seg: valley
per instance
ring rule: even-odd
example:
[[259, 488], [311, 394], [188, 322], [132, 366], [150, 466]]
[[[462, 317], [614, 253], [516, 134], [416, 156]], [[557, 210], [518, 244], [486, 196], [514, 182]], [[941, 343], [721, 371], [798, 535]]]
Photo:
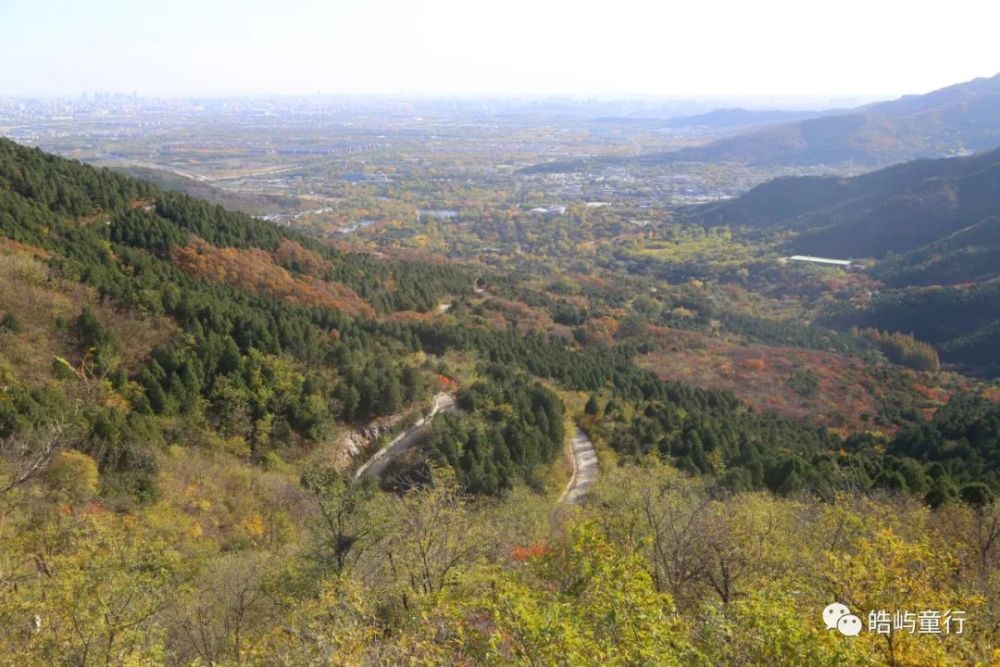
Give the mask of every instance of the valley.
[[[597, 654], [603, 664], [991, 664], [997, 657], [1000, 590], [1000, 356], [1000, 173], [992, 78], [856, 108], [735, 109], [673, 99], [652, 101], [302, 97], [161, 100], [127, 96], [0, 103], [0, 267], [0, 649], [15, 664], [591, 664]], [[819, 613], [832, 599], [865, 611], [888, 606], [963, 611], [974, 631], [935, 640], [908, 633], [889, 643], [873, 631], [852, 642], [824, 628]]]

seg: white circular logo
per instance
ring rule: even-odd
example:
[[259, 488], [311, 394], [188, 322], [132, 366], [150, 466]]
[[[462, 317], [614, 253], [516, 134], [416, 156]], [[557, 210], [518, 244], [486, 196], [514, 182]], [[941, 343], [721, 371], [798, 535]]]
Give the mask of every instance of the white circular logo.
[[859, 635], [862, 629], [862, 624], [861, 620], [858, 616], [851, 614], [847, 614], [840, 617], [837, 623], [837, 628], [843, 635], [851, 637]]

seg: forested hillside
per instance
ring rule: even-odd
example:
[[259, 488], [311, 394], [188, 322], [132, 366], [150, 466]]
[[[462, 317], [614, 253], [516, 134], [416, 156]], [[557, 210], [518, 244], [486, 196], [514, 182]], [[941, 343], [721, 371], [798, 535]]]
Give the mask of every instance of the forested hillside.
[[[988, 261], [990, 252], [996, 252], [992, 219], [1000, 203], [1000, 150], [968, 157], [910, 162], [851, 178], [821, 177], [782, 178], [760, 185], [743, 196], [693, 211], [692, 218], [702, 224], [788, 229], [798, 232], [790, 247], [796, 251], [830, 257], [881, 258], [890, 253], [896, 254], [891, 265], [880, 267], [881, 275], [898, 283], [903, 279], [892, 274], [922, 259], [924, 264], [933, 256], [937, 262], [971, 260], [973, 264], [958, 282], [997, 276], [997, 267]], [[926, 267], [925, 280], [939, 275], [930, 267]]]
[[[106, 397], [80, 414], [84, 451], [97, 459], [103, 474], [133, 477], [141, 471], [143, 493], [152, 493], [155, 463], [150, 446], [162, 437], [152, 425], [154, 416], [182, 416], [226, 441], [228, 447], [262, 458], [277, 447], [320, 438], [337, 420], [356, 421], [395, 412], [425, 395], [420, 376], [407, 360], [417, 341], [394, 325], [381, 326], [371, 315], [394, 309], [427, 310], [447, 295], [468, 289], [469, 277], [456, 268], [377, 261], [358, 255], [344, 255], [292, 232], [179, 195], [163, 195], [147, 184], [50, 156], [5, 141], [0, 144], [3, 186], [0, 231], [21, 250], [47, 258], [47, 268], [36, 269], [56, 291], [66, 280], [87, 286], [108, 311], [168, 317], [180, 329], [174, 336], [153, 346], [143, 366], [126, 370], [120, 362], [121, 339], [89, 310], [56, 324], [73, 343], [64, 348], [69, 379], [53, 385], [7, 387], [15, 398], [3, 404], [3, 435], [64, 418], [70, 409], [67, 384], [78, 377], [97, 382]], [[31, 335], [10, 323], [31, 318], [31, 313], [8, 311], [8, 347]]]
[[851, 178], [817, 177], [778, 179], [762, 185], [736, 199], [691, 210], [691, 219], [701, 224], [741, 226], [787, 234], [786, 251], [830, 257], [879, 259], [867, 272], [887, 287], [875, 294], [870, 305], [860, 310], [846, 303], [831, 307], [823, 322], [844, 328], [856, 325], [911, 333], [937, 347], [943, 360], [986, 374], [996, 374], [997, 327], [1000, 323], [998, 280], [1000, 272], [1000, 236], [996, 213], [1000, 206], [1000, 150], [968, 157], [910, 162]]
[[[567, 301], [535, 290], [528, 276], [508, 276], [457, 263], [405, 261], [369, 253], [346, 253], [310, 236], [0, 139], [0, 603], [0, 649], [17, 664], [49, 663], [308, 664], [334, 653], [346, 663], [395, 663], [414, 654], [432, 663], [549, 661], [558, 654], [580, 663], [596, 641], [611, 664], [711, 664], [738, 655], [753, 663], [792, 651], [806, 659], [875, 660], [887, 650], [877, 643], [834, 645], [810, 616], [782, 616], [793, 632], [772, 647], [720, 629], [774, 613], [776, 596], [793, 584], [804, 591], [795, 608], [808, 609], [838, 592], [791, 563], [804, 517], [821, 514], [824, 530], [844, 519], [881, 521], [880, 544], [898, 544], [901, 556], [952, 543], [939, 535], [913, 535], [867, 501], [842, 509], [834, 502], [851, 494], [881, 494], [924, 526], [928, 505], [953, 514], [965, 545], [999, 488], [1000, 407], [976, 394], [957, 393], [931, 420], [908, 414], [893, 432], [836, 433], [811, 421], [753, 409], [730, 393], [665, 381], [635, 361], [650, 350], [650, 324], [637, 318], [608, 335], [586, 336], [582, 312], [602, 299]], [[403, 430], [434, 389], [455, 393], [457, 410], [435, 418], [409, 472], [389, 493], [354, 478], [338, 457], [341, 436], [376, 423]], [[594, 505], [570, 516], [553, 516], [552, 502], [565, 478], [566, 426], [585, 426], [610, 477]], [[687, 498], [699, 509], [696, 540], [670, 547], [721, 557], [722, 564], [667, 571], [669, 558], [647, 546], [660, 521]], [[977, 564], [964, 563], [958, 578], [914, 572], [925, 602], [988, 612], [976, 574], [997, 558], [988, 548]], [[817, 559], [857, 556], [881, 562], [854, 533], [810, 550]], [[578, 322], [580, 336], [530, 328], [533, 320]], [[907, 644], [888, 649], [891, 655], [940, 657], [945, 649]], [[831, 346], [838, 336], [801, 326], [802, 341]], [[979, 657], [989, 652], [978, 638], [956, 650]], [[508, 309], [529, 329], [492, 316], [489, 308]], [[753, 319], [741, 325], [766, 338], [766, 321]], [[766, 557], [767, 573], [747, 555], [752, 544]], [[500, 285], [506, 298], [489, 295], [481, 285]], [[695, 622], [681, 616], [695, 609], [710, 610]], [[795, 379], [805, 392], [812, 386], [804, 370]], [[887, 590], [881, 585], [858, 588], [869, 596]]]
[[[395, 261], [342, 252], [297, 233], [176, 194], [162, 194], [151, 186], [4, 142], [2, 232], [12, 245], [4, 253], [29, 259], [51, 289], [77, 282], [94, 292], [93, 305], [52, 324], [63, 342], [50, 352], [50, 378], [32, 384], [16, 381], [6, 390], [13, 399], [3, 404], [4, 436], [65, 419], [73, 382], [96, 382], [103, 397], [76, 416], [81, 451], [95, 458], [109, 485], [120, 483], [142, 497], [155, 497], [155, 442], [165, 438], [163, 418], [179, 419], [205, 437], [219, 437], [229, 448], [263, 462], [272, 452], [323, 440], [338, 423], [357, 423], [396, 413], [426, 396], [432, 369], [418, 360], [456, 351], [556, 382], [568, 390], [611, 393], [613, 399], [604, 428], [620, 423], [607, 441], [625, 457], [656, 453], [690, 471], [718, 476], [739, 487], [779, 490], [822, 489], [834, 482], [842, 465], [811, 470], [812, 481], [787, 481], [793, 471], [839, 448], [836, 439], [805, 422], [755, 414], [725, 392], [698, 390], [661, 380], [634, 365], [634, 343], [580, 346], [557, 338], [481, 326], [459, 317], [440, 323], [382, 321], [376, 315], [397, 311], [427, 311], [443, 300], [469, 293], [475, 278], [459, 266]], [[552, 460], [562, 438], [562, 413], [543, 390], [512, 389], [514, 380], [496, 367], [458, 396], [467, 412], [435, 446], [473, 489], [495, 493], [510, 487], [513, 475]], [[150, 340], [147, 354], [124, 364], [122, 348], [138, 344], [102, 321], [103, 313], [165, 318], [177, 329], [166, 339]], [[989, 343], [974, 338], [961, 348], [954, 330], [919, 335], [956, 355]], [[4, 334], [13, 349], [30, 335], [17, 324], [30, 315], [7, 308]], [[986, 481], [962, 468], [955, 482]], [[970, 309], [988, 319], [978, 328], [989, 326], [989, 308]], [[496, 420], [507, 411], [524, 421]], [[892, 321], [887, 329], [900, 331], [904, 322]], [[957, 317], [937, 320], [954, 327]], [[44, 378], [44, 357], [35, 369]], [[538, 408], [546, 417], [527, 417]]]

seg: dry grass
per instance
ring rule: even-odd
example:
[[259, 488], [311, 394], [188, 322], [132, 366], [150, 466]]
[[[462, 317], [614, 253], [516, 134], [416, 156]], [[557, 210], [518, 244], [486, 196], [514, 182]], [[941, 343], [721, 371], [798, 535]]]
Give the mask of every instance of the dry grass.
[[119, 311], [106, 304], [99, 304], [94, 290], [82, 285], [52, 277], [45, 263], [31, 250], [3, 247], [0, 251], [0, 314], [10, 313], [17, 319], [19, 331], [0, 334], [0, 353], [9, 368], [17, 368], [17, 379], [32, 387], [50, 378], [53, 356], [58, 355], [75, 361], [79, 355], [74, 338], [59, 322], [67, 322], [78, 316], [83, 306], [90, 305], [105, 325], [121, 341], [123, 362], [128, 371], [135, 371], [154, 347], [169, 340], [176, 330], [174, 323], [166, 318]]

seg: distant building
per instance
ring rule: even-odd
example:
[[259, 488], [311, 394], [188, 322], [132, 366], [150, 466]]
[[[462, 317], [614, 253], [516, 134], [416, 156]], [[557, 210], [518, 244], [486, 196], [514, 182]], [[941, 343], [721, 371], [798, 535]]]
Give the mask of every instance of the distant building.
[[417, 209], [417, 219], [420, 220], [425, 218], [429, 218], [441, 220], [446, 220], [456, 218], [458, 215], [458, 211], [447, 209]]
[[529, 213], [537, 215], [565, 215], [567, 208], [566, 206], [552, 206], [547, 208], [543, 207], [538, 207], [530, 209]]
[[810, 256], [796, 255], [788, 258], [789, 261], [810, 263], [830, 266], [834, 266], [846, 269], [852, 268], [853, 264], [851, 260], [844, 260]]
[[344, 181], [351, 183], [386, 183], [391, 181], [390, 176], [383, 174], [375, 174], [360, 172], [348, 172], [344, 174]]

